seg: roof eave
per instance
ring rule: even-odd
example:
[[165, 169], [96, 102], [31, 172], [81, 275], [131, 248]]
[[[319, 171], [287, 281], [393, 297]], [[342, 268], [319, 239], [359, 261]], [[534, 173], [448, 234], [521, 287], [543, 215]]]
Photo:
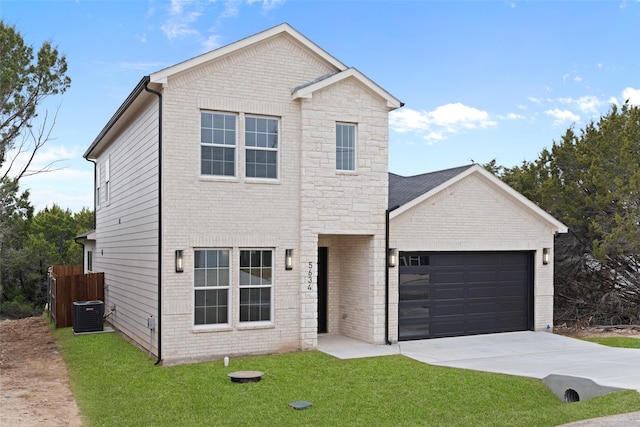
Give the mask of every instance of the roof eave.
[[475, 164], [454, 177], [416, 198], [402, 205], [390, 213], [390, 220], [416, 206], [455, 183], [474, 173], [482, 176], [494, 185], [498, 187], [510, 197], [526, 207], [532, 211], [543, 220], [548, 223], [555, 233], [568, 233], [568, 227], [548, 213], [497, 177], [479, 165]]
[[140, 94], [144, 91], [145, 87], [150, 81], [150, 76], [144, 76], [129, 95], [107, 123], [82, 156], [86, 159], [92, 158], [91, 155], [92, 151], [98, 146], [103, 139], [122, 117], [136, 100]]
[[166, 68], [150, 75], [151, 82], [165, 84], [167, 83], [169, 77], [223, 56], [278, 35], [285, 33], [310, 50], [337, 69], [342, 70], [347, 69], [347, 66], [310, 40], [292, 27], [287, 22], [232, 43]]
[[313, 93], [348, 78], [355, 78], [373, 92], [385, 100], [387, 108], [390, 110], [401, 108], [404, 104], [372, 80], [355, 68], [348, 68], [348, 69], [330, 76], [310, 85], [306, 85], [292, 92], [292, 99], [312, 99]]

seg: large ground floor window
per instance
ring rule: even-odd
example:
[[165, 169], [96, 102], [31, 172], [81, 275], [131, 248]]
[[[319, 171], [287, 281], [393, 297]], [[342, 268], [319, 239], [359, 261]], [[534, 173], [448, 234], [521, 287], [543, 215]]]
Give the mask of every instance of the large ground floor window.
[[271, 250], [240, 250], [240, 322], [268, 321], [271, 320], [271, 299], [272, 277], [273, 266]]
[[[232, 249], [196, 249], [194, 253], [194, 325], [218, 325], [231, 323], [231, 316], [235, 317], [240, 323], [272, 321], [273, 256], [273, 249], [240, 249], [235, 262]], [[231, 307], [232, 301], [237, 305], [237, 310]]]
[[228, 324], [229, 306], [230, 268], [229, 250], [217, 249], [209, 250], [196, 250], [194, 255], [194, 275], [195, 305], [194, 309], [195, 315], [194, 323], [197, 325], [216, 324]]

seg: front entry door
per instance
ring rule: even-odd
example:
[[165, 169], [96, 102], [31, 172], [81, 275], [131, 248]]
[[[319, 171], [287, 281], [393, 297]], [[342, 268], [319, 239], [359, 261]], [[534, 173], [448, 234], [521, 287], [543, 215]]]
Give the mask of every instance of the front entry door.
[[318, 247], [318, 270], [317, 281], [318, 303], [317, 309], [318, 317], [318, 333], [327, 333], [327, 313], [328, 291], [328, 282], [327, 278], [328, 266], [328, 247]]

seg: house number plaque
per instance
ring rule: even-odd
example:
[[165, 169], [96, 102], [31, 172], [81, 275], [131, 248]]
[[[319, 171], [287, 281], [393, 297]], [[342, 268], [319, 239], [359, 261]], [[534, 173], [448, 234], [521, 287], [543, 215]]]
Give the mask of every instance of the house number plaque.
[[307, 282], [307, 288], [310, 292], [312, 290], [313, 280], [313, 262], [309, 262], [309, 268]]

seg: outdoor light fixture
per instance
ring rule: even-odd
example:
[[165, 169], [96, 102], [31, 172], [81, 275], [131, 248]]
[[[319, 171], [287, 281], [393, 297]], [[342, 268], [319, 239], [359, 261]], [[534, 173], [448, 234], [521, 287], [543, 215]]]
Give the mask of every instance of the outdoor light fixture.
[[391, 267], [395, 267], [397, 263], [397, 249], [395, 248], [389, 248], [388, 251], [388, 266]]
[[176, 250], [175, 253], [175, 271], [179, 273], [183, 272], [184, 271], [183, 260], [183, 250]]
[[550, 252], [549, 248], [543, 248], [542, 257], [542, 261], [544, 265], [545, 265], [549, 264], [550, 258]]
[[286, 249], [285, 252], [285, 269], [288, 270], [292, 270], [293, 268], [293, 258], [292, 260], [293, 249]]

